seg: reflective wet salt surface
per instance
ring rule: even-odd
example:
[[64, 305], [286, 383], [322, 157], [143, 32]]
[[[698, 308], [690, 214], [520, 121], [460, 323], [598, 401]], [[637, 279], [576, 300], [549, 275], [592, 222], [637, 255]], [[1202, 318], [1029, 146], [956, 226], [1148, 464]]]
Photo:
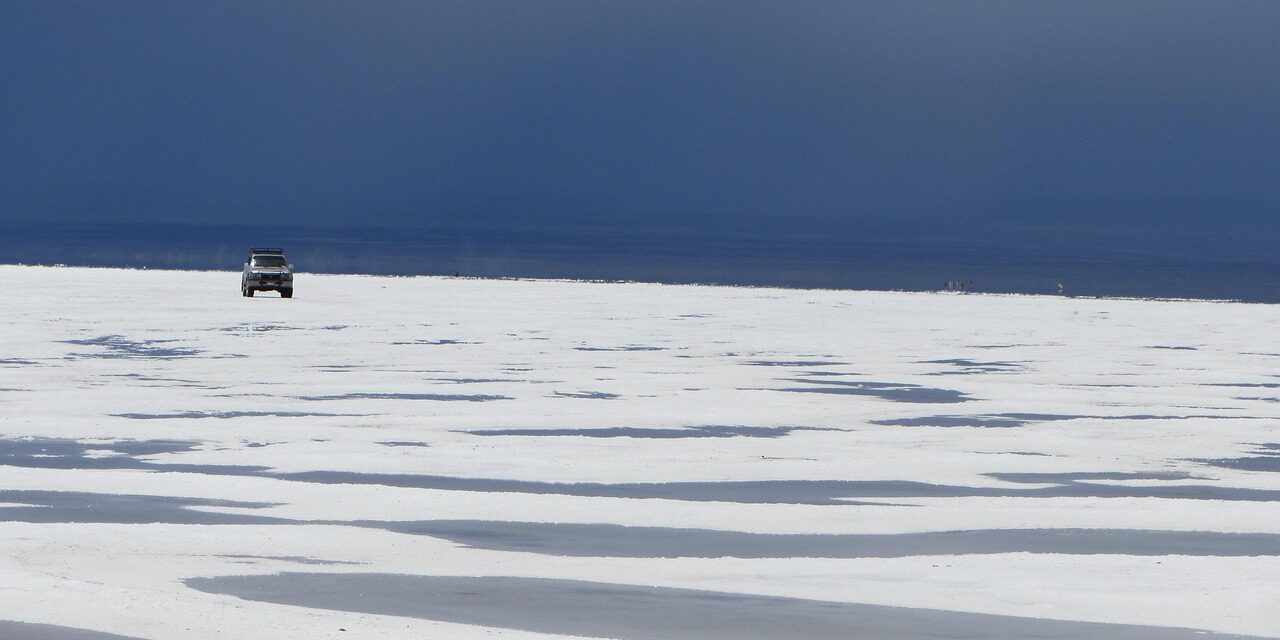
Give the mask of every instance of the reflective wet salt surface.
[[214, 499], [80, 492], [21, 490], [0, 490], [0, 521], [39, 523], [94, 523], [149, 524], [158, 523], [208, 525], [239, 524], [283, 524], [291, 521], [266, 516], [201, 510], [207, 508], [264, 509], [272, 505], [267, 503]]
[[1182, 555], [1205, 556], [1280, 556], [1280, 534], [1230, 534], [1196, 531], [1111, 530], [1083, 529], [972, 530], [874, 535], [755, 534], [742, 532], [588, 524], [473, 521], [374, 522], [365, 524], [397, 532], [438, 537], [472, 547], [491, 550], [529, 552], [561, 556], [747, 558], [890, 558], [927, 555], [958, 555], [1002, 553], [1113, 554], [1144, 556]]
[[[201, 591], [235, 596], [246, 600], [363, 613], [404, 616], [525, 631], [633, 640], [885, 640], [965, 639], [1014, 640], [1188, 640], [1205, 637], [1203, 633], [1186, 629], [1086, 623], [772, 597], [736, 593], [566, 580], [507, 577], [459, 577], [381, 574], [286, 573], [266, 576], [235, 576], [189, 579], [185, 584]], [[1212, 636], [1223, 639], [1243, 636]]]
[[138, 640], [131, 637], [55, 625], [25, 623], [19, 622], [0, 620], [0, 640]]

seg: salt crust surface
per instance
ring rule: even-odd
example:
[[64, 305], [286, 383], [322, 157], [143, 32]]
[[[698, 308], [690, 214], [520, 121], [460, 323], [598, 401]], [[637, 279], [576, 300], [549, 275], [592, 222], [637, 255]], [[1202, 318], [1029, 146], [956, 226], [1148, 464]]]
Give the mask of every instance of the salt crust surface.
[[[1278, 502], [1280, 475], [1211, 463], [1259, 455], [1278, 440], [1280, 361], [1275, 306], [1209, 302], [761, 289], [564, 282], [298, 275], [296, 299], [241, 298], [236, 274], [0, 266], [6, 329], [0, 336], [0, 436], [6, 441], [83, 443], [84, 456], [0, 458], [0, 620], [58, 625], [145, 638], [226, 637], [361, 637], [536, 638], [531, 632], [250, 602], [189, 589], [186, 578], [315, 570], [298, 559], [325, 562], [324, 572], [559, 578], [1055, 619], [1204, 629], [1280, 637], [1280, 554], [1256, 557], [1087, 555], [1014, 553], [890, 558], [592, 558], [472, 549], [437, 538], [342, 524], [355, 521], [476, 520], [607, 524], [766, 533], [884, 534], [979, 529], [1095, 529], [1280, 533]], [[905, 482], [989, 490], [979, 495], [851, 497], [846, 505], [621, 497], [300, 481], [286, 476], [316, 471], [550, 483], [636, 484], [795, 481]], [[250, 514], [293, 523], [39, 522], [22, 492], [69, 492], [214, 500], [181, 508], [228, 517]], [[803, 427], [776, 437], [590, 437], [555, 435], [478, 436], [475, 430], [670, 429], [713, 426]], [[1080, 417], [1032, 420], [1010, 427], [877, 425], [877, 421], [1004, 414]], [[1125, 495], [1025, 495], [1018, 492], [1063, 485], [1063, 474], [1097, 474], [1074, 482], [1128, 491]], [[110, 448], [121, 441], [192, 443], [168, 452], [120, 454]], [[1215, 498], [1161, 497], [1159, 489], [1182, 486], [1216, 488]], [[958, 391], [963, 401], [935, 402], [918, 389]], [[245, 466], [262, 468], [257, 476], [224, 473]]]

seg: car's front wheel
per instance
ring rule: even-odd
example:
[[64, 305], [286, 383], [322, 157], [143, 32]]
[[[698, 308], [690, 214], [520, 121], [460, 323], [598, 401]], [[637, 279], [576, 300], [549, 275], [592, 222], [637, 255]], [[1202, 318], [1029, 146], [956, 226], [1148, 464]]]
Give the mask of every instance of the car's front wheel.
[[279, 292], [282, 298], [292, 298], [293, 294], [293, 289], [283, 289]]
[[254, 289], [247, 287], [242, 287], [242, 295], [246, 297], [254, 297]]

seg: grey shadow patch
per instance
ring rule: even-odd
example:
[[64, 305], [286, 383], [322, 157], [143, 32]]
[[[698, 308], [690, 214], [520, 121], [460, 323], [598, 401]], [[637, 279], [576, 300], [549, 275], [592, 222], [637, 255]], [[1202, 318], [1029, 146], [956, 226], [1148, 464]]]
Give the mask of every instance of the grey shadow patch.
[[574, 350], [592, 352], [618, 352], [641, 351], [663, 351], [668, 349], [666, 347], [662, 347], [646, 345], [626, 345], [617, 347], [600, 347], [582, 346], [574, 347]]
[[1269, 472], [1280, 472], [1280, 443], [1265, 443], [1258, 446], [1255, 455], [1236, 458], [1212, 459], [1198, 459], [1193, 461], [1217, 467], [1248, 471]]
[[499, 395], [467, 394], [399, 393], [357, 393], [315, 396], [298, 396], [299, 399], [310, 401], [323, 401], [357, 399], [400, 400], [484, 402], [513, 399], [507, 396]]
[[1148, 345], [1147, 348], [1169, 350], [1189, 350], [1191, 351], [1198, 350], [1198, 347], [1182, 345]]
[[1152, 556], [1169, 555], [1206, 556], [1280, 556], [1280, 534], [1088, 529], [1016, 529], [970, 530], [892, 534], [764, 534], [716, 530], [625, 526], [606, 524], [582, 524], [443, 520], [411, 522], [360, 522], [356, 524], [408, 534], [436, 537], [472, 548], [499, 551], [528, 552], [558, 556], [656, 558], [692, 557], [703, 558], [894, 558], [915, 556], [1019, 553]]
[[196, 380], [177, 378], [168, 378], [155, 376], [151, 376], [137, 373], [127, 373], [125, 374], [106, 374], [102, 377], [119, 378], [123, 378], [140, 382], [148, 382], [161, 383], [154, 385], [144, 385], [148, 386], [183, 387], [202, 388], [208, 388], [210, 389], [222, 387], [211, 387]]
[[870, 423], [885, 426], [969, 427], [984, 428], [998, 428], [1017, 427], [1033, 423], [1063, 421], [1083, 419], [1096, 420], [1129, 420], [1140, 421], [1163, 420], [1212, 419], [1232, 420], [1237, 419], [1262, 419], [1254, 416], [1227, 416], [1207, 414], [1183, 415], [1161, 415], [1149, 414], [1103, 415], [1020, 413], [1013, 412], [981, 415], [944, 415], [874, 420]]
[[832, 380], [803, 379], [797, 378], [790, 381], [814, 386], [770, 389], [781, 392], [868, 396], [897, 402], [912, 403], [958, 403], [973, 400], [971, 396], [960, 391], [903, 383], [867, 382]]
[[1247, 388], [1262, 388], [1273, 389], [1280, 388], [1280, 383], [1206, 383], [1199, 386], [1216, 387]]
[[1128, 481], [1133, 480], [1180, 481], [1192, 479], [1203, 479], [1185, 472], [1000, 472], [983, 474], [1007, 482], [1036, 484], [1043, 483], [1060, 483], [1067, 484], [1085, 481]]
[[994, 349], [1022, 348], [1031, 347], [1045, 347], [1062, 346], [1058, 343], [1043, 343], [1039, 344], [1023, 343], [1011, 343], [1009, 344], [990, 344], [970, 345], [966, 348], [983, 349], [991, 350]]
[[20, 358], [0, 358], [0, 367], [14, 367], [31, 366], [39, 364], [38, 362], [32, 360]]
[[[899, 497], [911, 492], [907, 489], [877, 491], [867, 487], [859, 489], [839, 481], [767, 481], [609, 484], [597, 483], [555, 483], [532, 481], [401, 474], [365, 474], [350, 472], [322, 471], [274, 473], [261, 469], [232, 469], [233, 475], [249, 475], [323, 484], [372, 484], [413, 488], [426, 488], [450, 491], [462, 491], [643, 499], [663, 499], [698, 502], [714, 501], [757, 504], [776, 503], [827, 505], [866, 505], [893, 506], [880, 502], [859, 502], [852, 499], [855, 493], [884, 493]], [[927, 494], [932, 485], [920, 485]], [[169, 468], [175, 465], [155, 465]]]
[[739, 437], [772, 438], [782, 437], [798, 430], [833, 430], [808, 427], [784, 427], [721, 426], [711, 425], [674, 428], [647, 428], [625, 427], [566, 429], [488, 429], [463, 431], [461, 432], [479, 436], [543, 436], [550, 437], [559, 436], [605, 438], [614, 438], [618, 437], [648, 439], [717, 438]]
[[984, 475], [1006, 482], [1033, 484], [1051, 484], [1056, 486], [1037, 488], [1023, 495], [1075, 497], [1113, 497], [1243, 501], [1280, 501], [1280, 491], [1235, 488], [1226, 486], [1178, 484], [1137, 486], [1108, 483], [1132, 481], [1170, 481], [1205, 480], [1205, 478], [1182, 472], [1149, 473], [1137, 472], [1076, 472], [1072, 473], [989, 473]]
[[566, 392], [554, 391], [550, 397], [589, 399], [617, 399], [621, 395], [612, 393], [596, 391]]
[[828, 366], [839, 366], [848, 365], [851, 363], [826, 360], [751, 360], [742, 364], [749, 366], [782, 367], [794, 367], [798, 368]]
[[[976, 487], [897, 480], [865, 481], [821, 480], [782, 480], [606, 484], [602, 483], [554, 483], [518, 480], [464, 478], [402, 474], [368, 474], [328, 471], [276, 473], [250, 469], [231, 473], [307, 482], [347, 484], [371, 484], [444, 490], [641, 499], [662, 499], [699, 502], [725, 502], [751, 504], [789, 504], [902, 506], [883, 501], [897, 499], [953, 497], [1034, 497], [1159, 498], [1246, 501], [1280, 501], [1280, 490], [1245, 489], [1210, 485], [1108, 485], [1106, 481], [1149, 480], [1183, 481], [1196, 478], [1186, 474], [1106, 473], [987, 474], [991, 477], [1013, 484], [1049, 485], [1030, 487]], [[174, 465], [154, 465], [170, 469]]]
[[364, 564], [359, 562], [317, 559], [304, 556], [265, 556], [238, 554], [219, 554], [213, 557], [232, 559], [235, 560], [272, 560], [307, 565], [323, 565], [327, 566], [348, 565], [359, 565]]
[[523, 380], [515, 378], [429, 378], [428, 380], [434, 382], [445, 382], [459, 384], [501, 383], [508, 382], [524, 382]]
[[1088, 388], [1155, 388], [1155, 385], [1118, 384], [1110, 383], [1094, 383], [1092, 384], [1085, 384], [1063, 385], [1066, 386]]
[[1019, 373], [1026, 370], [1026, 365], [1011, 361], [980, 361], [958, 358], [951, 359], [927, 360], [918, 361], [922, 364], [943, 364], [952, 365], [956, 369], [949, 371], [932, 373], [926, 375], [968, 375], [988, 373]]
[[139, 638], [89, 630], [55, 625], [37, 624], [0, 620], [0, 640], [141, 640]]
[[615, 638], [619, 640], [822, 640], [975, 638], [1060, 640], [1086, 638], [1093, 640], [1200, 640], [1204, 636], [1195, 630], [1077, 622], [787, 598], [711, 591], [539, 578], [495, 577], [453, 577], [391, 574], [362, 574], [288, 573], [262, 576], [232, 576], [187, 579], [184, 584], [199, 591], [234, 596], [245, 600], [369, 614], [403, 616], [540, 633]]
[[312, 412], [280, 411], [182, 411], [161, 414], [133, 413], [109, 414], [115, 417], [146, 420], [155, 419], [229, 419], [250, 417], [366, 417], [371, 414], [351, 414]]
[[303, 328], [274, 324], [258, 324], [246, 323], [227, 327], [222, 327], [215, 329], [224, 332], [237, 332], [254, 333], [284, 331], [300, 330]]
[[381, 441], [376, 444], [392, 447], [422, 447], [424, 448], [432, 446], [427, 443], [416, 441]]
[[431, 345], [435, 346], [456, 345], [466, 345], [481, 344], [477, 342], [472, 342], [453, 339], [438, 339], [434, 340], [426, 339], [419, 339], [421, 340], [391, 342], [392, 345]]
[[196, 510], [191, 507], [224, 507], [259, 509], [276, 506], [272, 503], [162, 496], [28, 490], [0, 490], [0, 503], [15, 503], [22, 506], [0, 506], [0, 521], [12, 521], [32, 523], [67, 523], [176, 524], [212, 525], [233, 524], [279, 524], [295, 522], [279, 518], [244, 514], [234, 514]]
[[884, 426], [902, 426], [955, 427], [996, 428], [1003, 428], [1023, 426], [1030, 421], [1006, 417], [994, 416], [944, 416], [933, 416], [875, 420], [869, 421], [873, 424]]
[[71, 357], [86, 358], [117, 359], [173, 359], [195, 357], [205, 352], [201, 349], [186, 347], [164, 346], [179, 341], [175, 340], [131, 340], [119, 335], [106, 335], [93, 338], [62, 341], [66, 343], [81, 346], [101, 347], [101, 351], [90, 353], [73, 353]]
[[69, 439], [37, 438], [0, 439], [0, 465], [57, 469], [133, 469], [148, 463], [136, 457], [193, 451], [200, 443], [192, 441], [164, 440], [121, 440], [102, 443]]
[[[1110, 484], [1106, 481], [1149, 480], [1203, 480], [1186, 474], [1104, 473], [987, 474], [991, 477], [1013, 484], [1049, 485], [1029, 487], [975, 487], [896, 480], [864, 481], [822, 480], [782, 480], [606, 484], [602, 483], [558, 483], [518, 480], [402, 474], [374, 474], [339, 471], [276, 472], [266, 467], [242, 465], [201, 465], [154, 462], [128, 456], [94, 457], [76, 454], [63, 456], [37, 454], [0, 457], [0, 464], [17, 467], [57, 469], [127, 469], [240, 477], [254, 477], [323, 484], [363, 484], [456, 491], [642, 499], [656, 499], [763, 504], [857, 505], [898, 506], [884, 500], [911, 498], [964, 497], [1102, 497], [1198, 499], [1261, 502], [1280, 501], [1280, 491], [1227, 487], [1203, 484], [1151, 485], [1138, 486]], [[102, 449], [103, 445], [90, 445], [88, 449]], [[4, 445], [26, 441], [3, 441]]]

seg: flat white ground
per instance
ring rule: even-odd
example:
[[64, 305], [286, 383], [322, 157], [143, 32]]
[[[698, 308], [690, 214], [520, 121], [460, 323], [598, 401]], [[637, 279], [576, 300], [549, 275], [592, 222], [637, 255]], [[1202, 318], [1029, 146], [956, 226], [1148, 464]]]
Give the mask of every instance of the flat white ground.
[[[493, 626], [255, 601], [195, 588], [186, 579], [292, 572], [524, 577], [663, 587], [1061, 620], [1115, 623], [1280, 637], [1280, 492], [1280, 432], [1280, 307], [1247, 304], [422, 278], [298, 275], [296, 298], [240, 297], [237, 274], [0, 266], [0, 621], [51, 624], [142, 638], [539, 638], [538, 627]], [[620, 526], [567, 530], [537, 526], [550, 523]], [[432, 535], [444, 520], [471, 532]], [[831, 534], [835, 537], [717, 536], [737, 534]], [[484, 520], [509, 526], [487, 538]], [[977, 531], [923, 538], [906, 534]], [[681, 541], [707, 541], [686, 553]]]

